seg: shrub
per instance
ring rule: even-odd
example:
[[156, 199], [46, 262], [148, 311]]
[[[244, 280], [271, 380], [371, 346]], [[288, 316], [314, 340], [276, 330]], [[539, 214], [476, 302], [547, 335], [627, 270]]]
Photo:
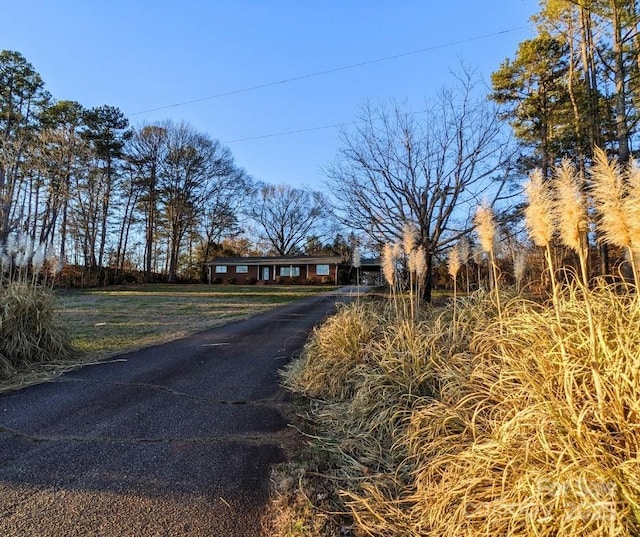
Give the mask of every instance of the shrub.
[[6, 379], [20, 372], [32, 369], [34, 365], [65, 361], [76, 353], [69, 336], [56, 313], [55, 296], [52, 290], [54, 281], [62, 266], [43, 244], [35, 244], [27, 235], [18, 234], [10, 236], [5, 243], [0, 245], [0, 378]]
[[246, 283], [249, 285], [254, 285], [258, 282], [257, 278], [253, 277], [249, 277], [248, 279], [247, 277]]
[[226, 284], [230, 285], [234, 285], [238, 282], [237, 281], [235, 277], [230, 277], [225, 280]]

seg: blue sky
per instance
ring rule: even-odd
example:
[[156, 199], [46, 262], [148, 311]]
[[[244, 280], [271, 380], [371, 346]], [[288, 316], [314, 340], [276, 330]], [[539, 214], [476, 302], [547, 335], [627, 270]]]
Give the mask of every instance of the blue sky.
[[[339, 147], [338, 130], [333, 128], [241, 141], [236, 140], [353, 122], [363, 102], [406, 101], [409, 107], [417, 110], [442, 87], [452, 83], [451, 71], [459, 69], [461, 60], [486, 80], [506, 57], [513, 57], [518, 43], [534, 35], [529, 17], [538, 11], [538, 0], [405, 0], [396, 2], [377, 0], [296, 0], [182, 0], [26, 0], [22, 2], [4, 2], [0, 48], [18, 51], [34, 66], [55, 98], [75, 100], [88, 107], [106, 104], [119, 107], [134, 125], [165, 119], [182, 120], [228, 144], [238, 164], [258, 180], [323, 189], [324, 178], [320, 169], [334, 159]], [[275, 85], [268, 84], [392, 56], [396, 58]], [[209, 97], [263, 85], [270, 86], [215, 98]]]

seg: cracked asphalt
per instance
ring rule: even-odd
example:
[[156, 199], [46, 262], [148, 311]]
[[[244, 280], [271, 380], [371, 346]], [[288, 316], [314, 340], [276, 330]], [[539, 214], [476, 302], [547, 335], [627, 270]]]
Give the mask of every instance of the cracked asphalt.
[[354, 296], [354, 287], [305, 299], [253, 317], [163, 345], [147, 348], [61, 376], [57, 380], [0, 396], [0, 536], [74, 537], [79, 536], [186, 536], [255, 537], [261, 535], [261, 522], [268, 500], [270, 466], [287, 460], [287, 446], [297, 439], [280, 410], [287, 400], [278, 383], [278, 370], [299, 352], [313, 326], [334, 310], [336, 302], [347, 302]]

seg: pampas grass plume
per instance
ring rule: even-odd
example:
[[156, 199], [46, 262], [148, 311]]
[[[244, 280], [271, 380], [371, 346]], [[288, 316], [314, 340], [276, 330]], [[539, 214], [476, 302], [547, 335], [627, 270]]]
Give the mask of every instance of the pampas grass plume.
[[28, 246], [29, 237], [23, 232], [18, 232], [16, 238], [16, 249], [26, 251], [26, 250]]
[[424, 276], [426, 272], [426, 255], [425, 250], [423, 246], [419, 246], [410, 253], [408, 257], [408, 265], [409, 271], [416, 274], [419, 278]]
[[416, 274], [419, 282], [423, 282], [427, 274], [426, 252], [424, 246], [420, 246], [413, 251], [414, 263], [414, 271]]
[[414, 224], [410, 223], [406, 223], [403, 228], [403, 246], [405, 254], [409, 256], [416, 246], [417, 240], [417, 230]]
[[64, 259], [62, 258], [53, 258], [49, 260], [51, 261], [55, 261], [52, 266], [52, 274], [53, 276], [57, 276], [64, 268], [66, 264]]
[[11, 257], [16, 253], [17, 247], [17, 240], [15, 235], [9, 235], [6, 240], [5, 246], [7, 255]]
[[[3, 253], [1, 257], [0, 258], [0, 267], [2, 271], [3, 272], [8, 271], [11, 267], [12, 263], [12, 259], [11, 258], [7, 253]], [[0, 276], [2, 276], [1, 273]]]
[[448, 257], [448, 271], [452, 278], [456, 278], [462, 264], [459, 247], [458, 243], [450, 249]]
[[481, 265], [483, 260], [484, 254], [484, 250], [483, 250], [481, 245], [477, 244], [473, 250], [472, 254], [473, 260], [476, 265]]
[[526, 268], [526, 256], [523, 250], [519, 250], [515, 253], [513, 266], [514, 270], [514, 279], [515, 277], [517, 287], [520, 288], [521, 284], [524, 279]]
[[385, 279], [389, 285], [393, 286], [395, 282], [395, 267], [396, 261], [395, 250], [396, 250], [393, 246], [388, 243], [386, 243], [383, 248], [382, 255], [382, 269]]
[[358, 268], [361, 266], [361, 254], [360, 249], [356, 247], [353, 251], [352, 258], [352, 263], [353, 267]]
[[588, 221], [586, 201], [580, 186], [579, 180], [575, 169], [568, 160], [564, 159], [556, 172], [556, 203], [555, 212], [557, 219], [557, 227], [561, 241], [567, 246], [577, 252], [581, 251], [583, 242], [582, 237], [587, 230]]
[[494, 238], [496, 230], [492, 209], [486, 204], [479, 205], [475, 214], [474, 221], [482, 249], [486, 252], [492, 252], [494, 247]]
[[631, 245], [635, 258], [640, 257], [640, 170], [636, 165], [635, 161], [629, 166], [629, 174], [627, 186], [627, 194], [624, 200], [625, 211], [628, 216], [628, 223], [631, 236]]
[[40, 244], [35, 251], [31, 260], [31, 264], [35, 272], [38, 273], [41, 269], [45, 261], [46, 255], [46, 247], [44, 244]]
[[603, 240], [608, 243], [626, 248], [631, 248], [631, 233], [627, 211], [624, 204], [625, 192], [622, 168], [616, 161], [609, 161], [604, 150], [596, 148], [594, 154], [594, 163], [592, 171], [592, 194], [600, 217], [599, 228]]
[[539, 246], [547, 246], [550, 242], [552, 238], [554, 230], [554, 203], [551, 191], [540, 170], [536, 170], [531, 173], [529, 180], [525, 185], [525, 191], [528, 201], [528, 205], [525, 210], [525, 224], [534, 243]]
[[57, 261], [57, 257], [55, 249], [53, 245], [54, 244], [48, 244], [46, 248], [45, 261], [48, 263], [54, 263]]
[[15, 259], [15, 266], [19, 268], [23, 268], [26, 267], [29, 261], [24, 251], [20, 251], [16, 254]]
[[392, 245], [392, 253], [394, 260], [394, 262], [402, 258], [403, 252], [403, 245], [399, 242], [397, 242]]
[[472, 255], [471, 250], [471, 246], [469, 241], [466, 237], [462, 237], [458, 243], [458, 250], [460, 255], [460, 259], [462, 264], [467, 264], [470, 259]]
[[36, 249], [34, 240], [27, 236], [25, 238], [24, 247], [25, 259], [26, 263], [30, 263]]

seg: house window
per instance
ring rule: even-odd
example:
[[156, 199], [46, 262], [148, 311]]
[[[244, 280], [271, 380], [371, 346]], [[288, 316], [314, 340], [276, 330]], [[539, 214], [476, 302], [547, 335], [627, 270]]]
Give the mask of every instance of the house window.
[[236, 273], [248, 273], [248, 266], [246, 265], [240, 265], [236, 266]]
[[281, 267], [280, 271], [280, 275], [284, 277], [299, 277], [300, 275], [300, 267]]
[[215, 273], [227, 273], [227, 266], [223, 266], [220, 265], [216, 266], [215, 267]]
[[326, 276], [330, 275], [329, 265], [327, 264], [323, 264], [325, 265], [317, 265], [316, 268], [316, 274], [319, 276]]

